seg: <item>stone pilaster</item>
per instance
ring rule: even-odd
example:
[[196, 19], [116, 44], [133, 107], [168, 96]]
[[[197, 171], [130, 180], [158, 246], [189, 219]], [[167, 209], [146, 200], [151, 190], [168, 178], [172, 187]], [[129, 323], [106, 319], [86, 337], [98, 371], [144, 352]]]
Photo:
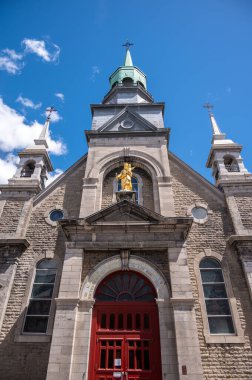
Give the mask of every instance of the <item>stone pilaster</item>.
[[161, 300], [156, 300], [158, 308], [159, 314], [160, 339], [161, 351], [162, 378], [165, 380], [178, 380], [178, 362], [176, 348], [176, 338], [174, 330], [173, 309], [171, 303], [167, 300]]
[[252, 299], [252, 236], [245, 236], [241, 237], [237, 236], [237, 239], [234, 235], [232, 238], [238, 240], [234, 240], [233, 244], [235, 245], [237, 251], [240, 256], [245, 277], [248, 287], [250, 295], [251, 301]]
[[22, 209], [17, 228], [16, 233], [17, 236], [25, 236], [26, 230], [29, 223], [33, 205], [33, 200], [32, 198], [25, 201]]
[[[84, 180], [82, 196], [80, 211], [79, 217], [82, 218], [86, 217], [89, 215], [93, 214], [95, 211], [95, 205], [97, 189], [97, 185], [98, 179], [96, 178], [85, 178]], [[88, 198], [88, 203], [87, 201]]]
[[90, 353], [90, 339], [92, 316], [92, 312], [94, 301], [93, 300], [89, 301], [80, 301], [79, 306], [77, 319], [76, 328], [77, 333], [75, 337], [74, 344], [72, 362], [70, 380], [84, 380], [88, 379], [88, 368], [89, 358], [92, 353]]
[[174, 202], [172, 189], [171, 178], [170, 176], [166, 176], [164, 177], [159, 177], [157, 178], [159, 191], [160, 209], [160, 214], [164, 216], [171, 217], [175, 216]]
[[0, 278], [0, 331], [1, 329], [6, 309], [11, 291], [12, 286], [16, 271], [17, 266], [21, 252], [20, 248], [16, 247], [11, 247], [7, 245], [0, 248], [0, 265], [1, 269]]
[[226, 192], [226, 199], [229, 211], [232, 221], [234, 228], [236, 234], [244, 233], [244, 227], [242, 222], [240, 213], [234, 195], [229, 195], [227, 191]]
[[172, 296], [171, 300], [173, 307], [175, 331], [177, 347], [179, 374], [179, 379], [184, 380], [203, 380], [203, 374], [198, 336], [194, 306], [194, 300], [192, 296], [191, 284], [189, 275], [189, 271], [187, 261], [187, 256], [185, 248], [170, 248], [168, 252], [170, 271]]
[[83, 253], [83, 249], [73, 249], [67, 248], [64, 261], [61, 283], [59, 292], [59, 296], [57, 300], [54, 328], [51, 346], [47, 376], [47, 380], [55, 380], [55, 378], [59, 378], [61, 380], [69, 380], [71, 377], [71, 373], [73, 350], [74, 345], [77, 321], [77, 316], [79, 304], [79, 295], [81, 280]]

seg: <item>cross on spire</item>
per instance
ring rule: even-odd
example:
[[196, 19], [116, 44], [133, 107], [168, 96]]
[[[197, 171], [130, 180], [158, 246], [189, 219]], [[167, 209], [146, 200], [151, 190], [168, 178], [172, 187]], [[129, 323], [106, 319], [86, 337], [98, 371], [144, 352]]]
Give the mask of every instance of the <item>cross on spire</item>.
[[207, 109], [209, 114], [212, 114], [212, 109], [215, 107], [213, 105], [208, 102], [207, 102], [203, 105], [204, 106], [202, 107]]
[[47, 121], [50, 121], [52, 113], [55, 112], [57, 112], [57, 110], [52, 106], [46, 109], [47, 115]]
[[135, 45], [127, 40], [122, 46], [127, 48], [125, 49], [128, 50], [129, 50], [131, 46]]

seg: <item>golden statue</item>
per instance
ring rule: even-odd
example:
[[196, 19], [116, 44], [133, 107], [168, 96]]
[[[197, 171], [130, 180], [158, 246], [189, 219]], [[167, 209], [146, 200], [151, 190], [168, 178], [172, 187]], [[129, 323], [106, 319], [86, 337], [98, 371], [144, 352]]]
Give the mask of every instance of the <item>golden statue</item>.
[[131, 167], [131, 164], [127, 163], [124, 163], [124, 167], [119, 175], [116, 175], [116, 178], [121, 180], [121, 190], [124, 191], [132, 191], [132, 180], [131, 182], [132, 174], [132, 169], [133, 171], [135, 167]]

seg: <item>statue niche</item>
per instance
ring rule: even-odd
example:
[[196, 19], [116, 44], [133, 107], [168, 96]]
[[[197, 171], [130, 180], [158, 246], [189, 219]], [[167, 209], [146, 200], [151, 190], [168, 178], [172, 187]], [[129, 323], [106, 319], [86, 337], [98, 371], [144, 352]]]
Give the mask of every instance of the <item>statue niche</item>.
[[119, 175], [116, 175], [116, 178], [121, 180], [121, 191], [132, 191], [132, 170], [136, 169], [134, 168], [136, 167], [131, 167], [131, 164], [128, 163], [124, 163], [124, 167]]
[[130, 163], [125, 162], [122, 170], [120, 174], [116, 176], [116, 180], [117, 179], [121, 180], [121, 190], [116, 192], [116, 197], [117, 201], [120, 201], [124, 199], [130, 200], [134, 202], [136, 202], [136, 192], [132, 190], [132, 177], [133, 173], [132, 172], [135, 168], [136, 167], [132, 167]]
[[[137, 165], [133, 170], [132, 168], [135, 163], [131, 163], [132, 175], [131, 180], [132, 186], [132, 190], [135, 191], [136, 197], [136, 203], [150, 209], [151, 210], [155, 210], [154, 206], [153, 187], [152, 179], [148, 173], [143, 169]], [[117, 193], [122, 190], [122, 183], [121, 179], [117, 178], [117, 175], [120, 175], [124, 168], [124, 162], [115, 167], [106, 173], [103, 182], [102, 189], [101, 210], [111, 205], [117, 201]], [[128, 191], [124, 193], [128, 193]]]

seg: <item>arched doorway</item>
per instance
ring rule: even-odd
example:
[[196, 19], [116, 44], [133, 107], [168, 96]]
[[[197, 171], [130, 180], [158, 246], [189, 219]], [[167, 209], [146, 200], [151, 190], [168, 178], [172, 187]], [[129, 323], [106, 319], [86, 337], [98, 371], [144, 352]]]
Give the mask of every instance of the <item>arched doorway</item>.
[[130, 271], [117, 271], [105, 278], [98, 287], [95, 294], [95, 302], [93, 310], [90, 349], [89, 380], [113, 380], [117, 378], [124, 380], [161, 380], [161, 365], [160, 342], [159, 324], [158, 311], [155, 299], [157, 296], [155, 289], [148, 279], [136, 272]]

